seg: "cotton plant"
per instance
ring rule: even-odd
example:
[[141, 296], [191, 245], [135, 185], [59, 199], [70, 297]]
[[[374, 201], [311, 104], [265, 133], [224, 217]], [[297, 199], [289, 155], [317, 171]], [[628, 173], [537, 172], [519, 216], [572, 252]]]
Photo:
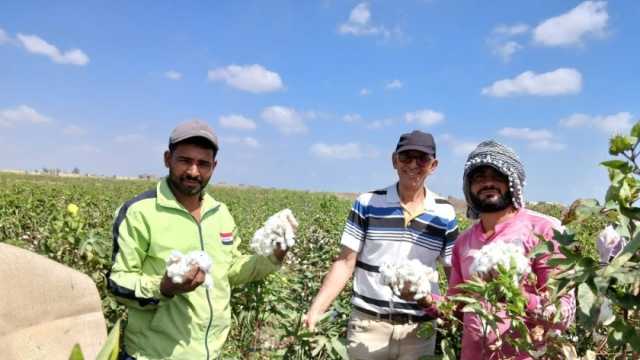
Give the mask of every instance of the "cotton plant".
[[482, 278], [490, 277], [498, 271], [500, 266], [508, 270], [512, 269], [514, 272], [514, 283], [517, 284], [522, 277], [531, 271], [528, 258], [525, 255], [523, 246], [518, 242], [491, 242], [480, 249], [470, 252], [474, 259], [470, 268], [470, 272], [477, 275]]
[[399, 296], [404, 288], [408, 285], [410, 291], [415, 293], [414, 298], [416, 300], [420, 299], [431, 293], [432, 283], [438, 284], [438, 272], [432, 268], [425, 265], [416, 259], [399, 263], [395, 263], [387, 262], [380, 265], [381, 283], [390, 286], [395, 294]]
[[271, 255], [277, 246], [284, 250], [291, 247], [295, 244], [295, 232], [299, 224], [290, 209], [285, 209], [276, 213], [269, 217], [262, 227], [255, 232], [250, 245], [251, 249], [258, 255], [267, 256]]
[[205, 280], [202, 286], [208, 289], [213, 286], [213, 281], [211, 276], [209, 273], [212, 265], [212, 261], [206, 252], [202, 251], [192, 251], [186, 254], [182, 254], [180, 251], [174, 250], [171, 253], [166, 263], [167, 276], [171, 279], [174, 284], [182, 284], [185, 279], [185, 275], [195, 266], [199, 267], [206, 275]]

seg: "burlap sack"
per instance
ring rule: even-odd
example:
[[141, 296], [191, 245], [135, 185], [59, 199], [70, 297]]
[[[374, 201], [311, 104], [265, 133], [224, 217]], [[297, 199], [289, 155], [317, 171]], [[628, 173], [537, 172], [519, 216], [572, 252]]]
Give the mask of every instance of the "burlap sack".
[[79, 343], [86, 359], [94, 359], [106, 340], [106, 327], [101, 308], [101, 301], [94, 282], [86, 275], [37, 254], [15, 247], [0, 243], [0, 359], [68, 359], [74, 344]]

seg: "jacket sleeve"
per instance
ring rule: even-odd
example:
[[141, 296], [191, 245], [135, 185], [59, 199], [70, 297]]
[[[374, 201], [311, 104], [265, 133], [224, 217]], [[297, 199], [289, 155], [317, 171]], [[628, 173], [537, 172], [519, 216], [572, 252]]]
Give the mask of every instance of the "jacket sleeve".
[[112, 266], [108, 276], [107, 286], [109, 290], [119, 302], [130, 307], [153, 310], [164, 300], [169, 299], [160, 293], [160, 283], [164, 274], [143, 274], [142, 269], [146, 257], [150, 239], [150, 234], [143, 215], [125, 206], [123, 206], [117, 210], [113, 228]]
[[231, 265], [229, 271], [228, 276], [231, 286], [241, 285], [249, 282], [262, 279], [271, 273], [279, 269], [281, 264], [273, 254], [267, 257], [256, 255], [244, 255], [237, 249], [241, 241], [236, 227], [233, 232], [234, 236], [234, 240]]

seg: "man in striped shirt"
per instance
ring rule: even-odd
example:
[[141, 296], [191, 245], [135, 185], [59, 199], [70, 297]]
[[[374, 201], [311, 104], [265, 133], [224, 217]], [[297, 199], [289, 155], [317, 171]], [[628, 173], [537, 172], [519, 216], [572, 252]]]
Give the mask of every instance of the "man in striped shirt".
[[[435, 338], [427, 339], [418, 338], [416, 334], [421, 322], [433, 320], [415, 301], [406, 301], [394, 295], [390, 287], [382, 284], [379, 266], [385, 263], [399, 263], [414, 259], [435, 269], [437, 260], [441, 260], [448, 275], [450, 265], [451, 251], [458, 232], [454, 208], [450, 203], [427, 188], [424, 181], [437, 169], [436, 146], [432, 135], [418, 130], [401, 136], [392, 157], [392, 164], [398, 175], [398, 182], [384, 189], [362, 194], [357, 198], [349, 215], [341, 240], [342, 251], [332, 266], [304, 319], [306, 326], [313, 331], [317, 320], [326, 310], [353, 276], [353, 309], [348, 327], [348, 350], [351, 359], [415, 359], [434, 352]], [[432, 293], [439, 294], [438, 284], [433, 284]]]

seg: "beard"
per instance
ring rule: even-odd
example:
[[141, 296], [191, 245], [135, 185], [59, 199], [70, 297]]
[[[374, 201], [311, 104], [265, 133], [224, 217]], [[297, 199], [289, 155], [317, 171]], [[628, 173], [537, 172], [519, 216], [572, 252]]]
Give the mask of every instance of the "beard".
[[469, 192], [470, 201], [473, 208], [481, 213], [493, 213], [501, 211], [507, 209], [512, 203], [512, 196], [510, 190], [505, 193], [501, 193], [498, 189], [492, 187], [490, 188], [498, 191], [500, 195], [497, 197], [483, 198], [485, 199], [480, 198], [479, 195], [482, 191], [490, 189], [485, 187], [486, 188], [481, 189], [476, 193]]
[[[169, 173], [169, 181], [173, 190], [176, 191], [182, 195], [189, 196], [200, 194], [204, 189], [208, 183], [209, 179], [204, 179], [201, 177], [192, 177], [188, 175], [183, 175], [179, 176], [174, 173], [170, 170]], [[197, 184], [190, 184], [186, 181], [193, 181]]]

